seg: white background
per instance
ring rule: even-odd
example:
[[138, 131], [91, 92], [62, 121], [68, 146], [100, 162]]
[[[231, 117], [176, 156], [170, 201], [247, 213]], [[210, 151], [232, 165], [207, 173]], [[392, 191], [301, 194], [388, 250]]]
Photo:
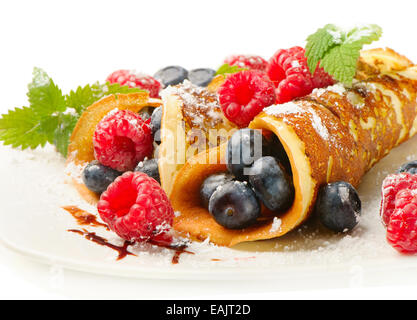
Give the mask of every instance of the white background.
[[[336, 1], [293, 1], [231, 0], [190, 1], [181, 0], [161, 1], [157, 0], [139, 1], [77, 1], [2, 1], [0, 3], [0, 111], [26, 104], [26, 84], [30, 82], [33, 66], [44, 68], [58, 85], [66, 92], [81, 85], [99, 80], [103, 81], [110, 72], [122, 68], [134, 69], [152, 74], [162, 67], [173, 64], [181, 65], [187, 68], [206, 67], [217, 68], [225, 56], [234, 53], [248, 53], [259, 54], [268, 59], [277, 49], [304, 44], [305, 38], [319, 27], [329, 23], [334, 23], [349, 27], [359, 23], [376, 23], [383, 27], [384, 35], [378, 46], [389, 46], [417, 62], [417, 48], [415, 33], [417, 29], [417, 3], [413, 1], [398, 0], [392, 1]], [[172, 281], [142, 281], [106, 277], [53, 269], [28, 261], [1, 248], [0, 253], [0, 298], [200, 298], [417, 298], [417, 285], [412, 283], [408, 286], [362, 288], [328, 288], [331, 284], [326, 284], [314, 291], [305, 291], [299, 284], [290, 292], [279, 291], [279, 284], [258, 284], [244, 286], [238, 283], [176, 283]]]

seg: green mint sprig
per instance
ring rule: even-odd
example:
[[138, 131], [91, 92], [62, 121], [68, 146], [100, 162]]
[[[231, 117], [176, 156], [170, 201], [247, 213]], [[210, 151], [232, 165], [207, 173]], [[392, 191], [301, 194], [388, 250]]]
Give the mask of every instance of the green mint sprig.
[[47, 143], [53, 144], [62, 155], [66, 158], [70, 136], [79, 118], [86, 108], [103, 97], [112, 94], [138, 92], [143, 90], [109, 83], [103, 84], [97, 83], [80, 87], [66, 95], [63, 94], [61, 90], [47, 74], [42, 69], [34, 68], [32, 81], [28, 86], [28, 93], [29, 107], [16, 108], [0, 116], [0, 140], [6, 145], [10, 145], [15, 148], [20, 147], [23, 149], [29, 148], [33, 149], [39, 146], [43, 146]]
[[377, 41], [382, 36], [382, 29], [378, 25], [372, 24], [354, 28], [350, 30], [346, 31], [332, 24], [329, 24], [319, 29], [307, 38], [306, 52], [307, 64], [313, 75], [318, 65], [331, 75], [338, 81], [347, 85], [351, 85], [356, 72], [357, 64], [360, 55], [360, 51], [364, 45]]
[[232, 66], [226, 63], [221, 66], [220, 66], [215, 75], [223, 75], [237, 73], [242, 71], [249, 70], [246, 68], [242, 68], [238, 66]]

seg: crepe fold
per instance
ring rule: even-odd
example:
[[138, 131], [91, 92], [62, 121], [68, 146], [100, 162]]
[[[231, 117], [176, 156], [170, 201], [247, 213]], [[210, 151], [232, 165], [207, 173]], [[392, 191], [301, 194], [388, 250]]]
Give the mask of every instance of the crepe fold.
[[161, 125], [161, 143], [159, 147], [159, 155], [158, 164], [162, 188], [169, 195], [173, 189], [175, 180], [178, 174], [185, 163], [195, 155], [210, 148], [214, 148], [227, 141], [236, 129], [235, 125], [227, 120], [224, 116], [221, 110], [216, 93], [212, 92], [205, 88], [194, 85], [186, 79], [182, 84], [167, 88], [162, 94], [163, 104], [164, 104]]
[[[194, 156], [182, 168], [176, 177], [170, 197], [174, 209], [181, 213], [175, 218], [174, 229], [195, 239], [202, 240], [209, 238], [211, 242], [219, 245], [232, 246], [241, 242], [275, 238], [283, 235], [294, 229], [306, 220], [313, 210], [319, 188], [322, 184], [338, 181], [346, 181], [357, 187], [365, 173], [396, 146], [413, 136], [417, 131], [417, 68], [407, 59], [388, 49], [375, 49], [362, 53], [356, 78], [352, 86], [347, 88], [339, 84], [323, 89], [316, 89], [311, 95], [286, 104], [268, 107], [250, 123], [250, 128], [267, 130], [273, 132], [283, 145], [291, 164], [295, 189], [295, 200], [291, 209], [275, 218], [267, 214], [254, 226], [241, 230], [229, 230], [217, 224], [207, 210], [201, 205], [199, 193], [200, 186], [209, 175], [227, 170], [225, 164], [225, 144]], [[202, 164], [208, 158], [212, 159], [217, 157], [218, 163], [212, 164]]]

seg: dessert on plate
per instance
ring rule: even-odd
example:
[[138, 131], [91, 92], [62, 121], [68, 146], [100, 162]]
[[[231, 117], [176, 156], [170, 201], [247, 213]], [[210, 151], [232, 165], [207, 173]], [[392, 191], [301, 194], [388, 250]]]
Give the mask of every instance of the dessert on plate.
[[[370, 25], [344, 30], [333, 25], [327, 25], [308, 37], [306, 46], [278, 50], [268, 61], [257, 55], [235, 55], [227, 57], [219, 70], [200, 68], [189, 71], [179, 66], [169, 66], [158, 71], [153, 77], [127, 70], [119, 70], [108, 76], [106, 84], [81, 87], [64, 96], [42, 70], [35, 69], [34, 80], [29, 86], [30, 108], [14, 109], [0, 118], [0, 138], [6, 144], [24, 148], [53, 143], [66, 158], [68, 167], [80, 176], [70, 179], [73, 185], [87, 202], [96, 206], [102, 222], [95, 222], [97, 226], [106, 226], [129, 243], [146, 242], [186, 252], [186, 243], [192, 241], [208, 241], [217, 245], [230, 247], [243, 242], [278, 238], [301, 226], [311, 216], [315, 216], [324, 227], [336, 233], [347, 234], [359, 224], [361, 213], [361, 201], [356, 190], [366, 172], [398, 145], [414, 136], [417, 131], [417, 67], [407, 58], [390, 49], [361, 50], [363, 46], [379, 39], [382, 32], [378, 26]], [[381, 220], [387, 229], [387, 241], [402, 253], [417, 253], [417, 162], [412, 161], [401, 167], [398, 172], [387, 177], [382, 186]], [[80, 220], [81, 213], [72, 207], [65, 208]], [[71, 230], [97, 242], [96, 238], [81, 231]], [[37, 122], [41, 123], [34, 135], [27, 137]], [[17, 125], [18, 121], [31, 116], [34, 120]]]

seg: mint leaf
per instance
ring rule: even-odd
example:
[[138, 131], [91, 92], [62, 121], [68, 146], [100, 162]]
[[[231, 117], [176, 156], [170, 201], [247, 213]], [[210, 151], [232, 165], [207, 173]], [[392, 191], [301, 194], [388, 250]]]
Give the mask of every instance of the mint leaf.
[[55, 112], [63, 112], [66, 108], [65, 98], [62, 94], [62, 91], [55, 84], [44, 71], [38, 68], [34, 68], [33, 74], [33, 78], [32, 82], [28, 86], [28, 96], [31, 107], [34, 111], [34, 112], [40, 116], [48, 116]]
[[74, 91], [71, 90], [69, 94], [66, 97], [66, 101], [67, 107], [74, 109], [80, 116], [84, 110], [95, 102], [108, 95], [113, 94], [130, 93], [144, 91], [141, 89], [135, 88], [131, 88], [127, 86], [121, 86], [117, 83], [113, 84], [108, 83], [104, 84], [100, 84], [97, 82], [92, 85], [87, 85], [83, 87], [79, 87]]
[[120, 84], [116, 83], [110, 84], [108, 81], [103, 87], [103, 97], [108, 95], [115, 94], [124, 94], [137, 92], [141, 92], [146, 91], [138, 88], [131, 88], [128, 86], [121, 86]]
[[69, 142], [70, 137], [79, 118], [71, 114], [62, 114], [62, 113], [56, 116], [57, 124], [54, 129], [53, 134], [53, 143], [59, 152], [65, 157], [67, 156], [67, 153]]
[[28, 86], [28, 96], [30, 107], [24, 107], [11, 110], [6, 114], [0, 115], [0, 139], [4, 144], [14, 146], [12, 147], [33, 148], [39, 146], [43, 146], [47, 143], [54, 144], [58, 152], [66, 156], [70, 137], [75, 126], [80, 116], [84, 110], [98, 100], [108, 95], [144, 91], [137, 88], [131, 88], [117, 84], [101, 84], [97, 83], [80, 87], [64, 96], [59, 88], [47, 74], [42, 69], [34, 68], [32, 81]]
[[356, 72], [357, 64], [360, 55], [360, 51], [365, 44], [369, 44], [379, 39], [382, 34], [382, 29], [376, 25], [367, 25], [353, 28], [347, 32], [334, 25], [328, 24], [307, 38], [306, 55], [309, 69], [313, 75], [318, 64], [328, 73], [340, 82], [349, 85], [351, 84]]
[[243, 68], [236, 66], [232, 66], [228, 64], [222, 64], [224, 65], [220, 66], [215, 75], [221, 75], [237, 73], [241, 71], [248, 70], [247, 68]]
[[75, 91], [71, 90], [69, 94], [66, 97], [66, 101], [67, 107], [75, 110], [80, 116], [84, 110], [89, 106], [102, 97], [103, 87], [98, 83], [96, 83], [92, 85], [87, 85], [83, 87], [78, 87]]
[[320, 64], [326, 72], [330, 74], [339, 81], [349, 85], [351, 84], [356, 72], [356, 65], [360, 54], [360, 50], [362, 46], [357, 43], [353, 43], [349, 44], [346, 44], [342, 46], [337, 46], [333, 48], [325, 55]]
[[382, 35], [382, 28], [377, 25], [372, 24], [354, 28], [347, 33], [346, 42], [347, 43], [358, 43], [362, 44], [362, 46], [366, 44], [370, 44], [375, 41], [379, 40], [379, 39]]
[[47, 125], [47, 123], [41, 124], [41, 121], [33, 108], [23, 107], [21, 108], [16, 108], [13, 110], [9, 110], [7, 114], [3, 114], [0, 119], [0, 138], [4, 143], [6, 145], [10, 145], [15, 148], [20, 146], [23, 149], [30, 148], [35, 149], [38, 145], [43, 146], [50, 141], [50, 135], [43, 130]]
[[307, 38], [306, 53], [308, 67], [313, 75], [319, 62], [330, 49], [342, 41], [343, 34], [340, 29], [336, 26], [332, 24], [329, 24], [324, 27], [317, 30], [317, 32], [311, 35]]

